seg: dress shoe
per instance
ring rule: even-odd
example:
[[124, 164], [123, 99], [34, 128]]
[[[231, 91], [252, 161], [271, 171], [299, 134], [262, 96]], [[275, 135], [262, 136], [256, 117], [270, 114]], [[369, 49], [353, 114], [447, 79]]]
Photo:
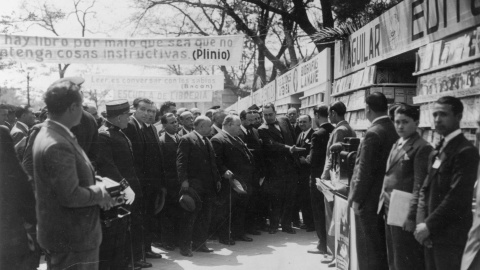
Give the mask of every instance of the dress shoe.
[[151, 251], [146, 251], [145, 254], [146, 258], [155, 259], [161, 259], [162, 257], [162, 255], [158, 253]]
[[325, 255], [323, 259], [322, 258], [320, 262], [323, 264], [329, 264], [335, 261], [336, 260], [332, 257], [334, 256], [329, 255]]
[[326, 252], [324, 251], [322, 251], [316, 248], [314, 249], [308, 250], [307, 253], [314, 254], [326, 254]]
[[307, 229], [307, 225], [303, 224], [298, 227], [301, 229]]
[[[125, 268], [123, 269], [126, 270], [131, 270], [132, 268], [131, 264], [127, 264], [129, 265]], [[139, 270], [142, 268], [138, 266], [134, 266], [133, 269], [135, 270]]]
[[329, 269], [331, 267], [335, 267], [336, 265], [336, 260], [333, 260], [332, 262], [328, 264]]
[[213, 250], [208, 248], [204, 245], [200, 246], [196, 248], [194, 248], [193, 247], [194, 251], [200, 252], [209, 253], [213, 252]]
[[148, 268], [152, 267], [152, 264], [148, 262], [141, 260], [137, 261], [134, 264], [135, 267]]
[[175, 250], [175, 246], [173, 245], [167, 244], [163, 244], [163, 249], [165, 249], [171, 251]]
[[240, 236], [234, 237], [234, 240], [239, 241], [252, 242], [253, 240], [252, 238], [245, 236], [247, 235], [244, 235]]
[[285, 232], [291, 234], [296, 234], [296, 231], [292, 228], [284, 228], [283, 227], [282, 232]]
[[311, 232], [315, 231], [315, 228], [309, 227], [307, 227], [306, 230], [306, 232]]
[[163, 246], [164, 245], [160, 242], [152, 242], [152, 244], [151, 245], [156, 248], [162, 248]]
[[193, 255], [192, 251], [189, 249], [188, 248], [184, 249], [181, 248], [180, 250], [180, 254], [187, 257], [192, 257]]
[[269, 231], [269, 234], [276, 234], [278, 230], [276, 229], [269, 229], [268, 233]]
[[300, 228], [302, 224], [298, 221], [294, 221], [293, 223], [292, 221], [293, 226], [299, 228]]
[[225, 245], [235, 245], [235, 241], [232, 239], [228, 240], [230, 239], [219, 239], [219, 242]]
[[261, 232], [256, 230], [249, 230], [245, 232], [249, 234], [252, 235], [261, 235]]

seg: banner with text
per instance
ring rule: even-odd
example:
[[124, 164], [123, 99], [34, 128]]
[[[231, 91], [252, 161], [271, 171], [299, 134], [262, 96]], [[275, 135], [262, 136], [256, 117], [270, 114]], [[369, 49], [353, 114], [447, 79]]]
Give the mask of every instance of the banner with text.
[[162, 92], [169, 91], [202, 90], [210, 90], [215, 91], [224, 89], [224, 75], [207, 75], [203, 76], [199, 75], [173, 76], [121, 76], [99, 75], [85, 75], [85, 81], [84, 86], [92, 88], [119, 89], [130, 89], [153, 90]]
[[150, 39], [118, 39], [96, 38], [73, 38], [25, 36], [0, 34], [0, 59], [11, 59], [16, 61], [46, 63], [85, 63], [90, 64], [94, 63], [115, 64], [183, 64], [240, 66], [243, 49], [243, 35], [221, 36], [193, 37]]
[[211, 102], [213, 98], [213, 90], [187, 90], [173, 91], [169, 90], [163, 91], [141, 90], [123, 90], [113, 89], [114, 99], [126, 99], [132, 102], [136, 98], [142, 97], [143, 98], [147, 98], [157, 103], [162, 103], [166, 101], [181, 102]]
[[420, 47], [430, 42], [438, 40], [460, 31], [477, 25], [480, 20], [480, 1], [473, 0], [440, 1], [436, 0], [404, 0], [354, 33], [345, 41], [337, 42], [335, 46], [335, 68], [334, 75], [335, 79], [359, 70], [383, 60]]

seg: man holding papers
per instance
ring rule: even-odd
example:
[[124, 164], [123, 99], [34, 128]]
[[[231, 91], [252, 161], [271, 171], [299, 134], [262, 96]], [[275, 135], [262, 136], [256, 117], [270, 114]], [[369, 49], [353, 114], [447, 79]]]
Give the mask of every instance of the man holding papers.
[[[416, 241], [413, 235], [416, 223], [416, 217], [418, 197], [419, 191], [427, 174], [428, 168], [428, 157], [432, 150], [430, 144], [426, 141], [416, 132], [419, 122], [419, 108], [407, 105], [400, 105], [395, 112], [395, 121], [394, 123], [397, 133], [401, 137], [393, 146], [387, 161], [386, 171], [378, 207], [379, 213], [383, 206], [387, 222], [385, 226], [389, 269], [402, 270], [424, 269], [424, 259], [422, 246]], [[394, 224], [393, 219], [400, 217], [401, 221]], [[404, 211], [398, 211], [393, 209], [402, 209], [403, 206]], [[402, 196], [396, 194], [405, 194], [410, 196]]]

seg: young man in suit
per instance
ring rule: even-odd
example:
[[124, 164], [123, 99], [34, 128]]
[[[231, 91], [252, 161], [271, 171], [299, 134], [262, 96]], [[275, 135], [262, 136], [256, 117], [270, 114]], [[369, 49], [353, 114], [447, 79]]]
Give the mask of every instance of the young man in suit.
[[269, 234], [276, 234], [281, 219], [282, 231], [287, 233], [294, 234], [296, 233], [291, 224], [294, 203], [298, 179], [298, 158], [295, 153], [299, 151], [295, 145], [295, 132], [286, 117], [277, 117], [274, 105], [268, 102], [263, 109], [263, 114], [266, 122], [258, 129], [260, 137], [263, 143], [267, 177], [265, 185], [265, 189], [268, 195], [271, 206], [270, 227]]
[[[469, 235], [462, 259], [461, 270], [469, 270], [480, 269], [480, 207], [480, 188], [477, 183], [476, 192], [476, 205], [475, 212], [473, 220], [473, 224], [469, 232]], [[480, 132], [480, 116], [477, 121], [478, 128], [477, 129], [477, 138], [479, 138]], [[480, 168], [477, 171], [477, 182], [480, 181]]]
[[21, 106], [18, 106], [15, 111], [15, 115], [17, 119], [17, 121], [11, 130], [10, 133], [12, 137], [19, 160], [23, 160], [23, 153], [25, 146], [25, 140], [28, 134], [29, 129], [34, 125], [35, 121], [35, 116], [33, 112], [32, 108], [25, 105]]
[[[336, 125], [333, 131], [332, 131], [326, 147], [326, 156], [325, 165], [322, 173], [320, 179], [327, 180], [331, 180], [330, 170], [334, 169], [332, 157], [330, 150], [331, 146], [336, 143], [343, 143], [345, 137], [356, 137], [356, 134], [349, 124], [345, 119], [345, 116], [347, 109], [343, 102], [337, 101], [329, 106], [328, 111], [328, 118], [331, 123]], [[334, 201], [330, 202], [324, 198], [325, 212], [325, 223], [328, 232], [331, 226], [336, 226], [332, 224]], [[324, 263], [335, 264], [334, 259], [334, 252], [329, 252], [321, 262]], [[333, 237], [327, 236], [327, 245], [331, 251], [335, 245]], [[310, 253], [317, 251], [315, 250], [309, 250]]]
[[37, 239], [40, 245], [46, 252], [49, 258], [49, 269], [64, 269], [74, 266], [78, 269], [98, 269], [99, 249], [102, 238], [99, 214], [99, 205], [106, 209], [112, 207], [113, 201], [106, 190], [105, 186], [95, 182], [95, 174], [94, 169], [85, 153], [75, 139], [69, 128], [79, 124], [83, 111], [82, 104], [83, 100], [79, 85], [85, 81], [81, 78], [63, 78], [53, 83], [47, 90], [44, 100], [48, 108], [50, 119], [44, 122], [44, 126], [40, 131], [33, 146], [33, 159], [36, 188], [38, 227]]
[[476, 179], [479, 157], [478, 151], [465, 137], [462, 133], [460, 127], [463, 111], [463, 104], [458, 98], [446, 96], [437, 100], [434, 105], [433, 114], [435, 129], [443, 138], [429, 157], [429, 171], [420, 193], [415, 234], [417, 241], [425, 246], [425, 261], [427, 270], [460, 269], [462, 256], [467, 240], [469, 230], [472, 224], [472, 202], [474, 186]]
[[298, 125], [301, 131], [297, 137], [296, 146], [300, 148], [304, 148], [306, 149], [298, 153], [300, 164], [299, 176], [295, 202], [297, 206], [294, 208], [293, 219], [298, 218], [299, 212], [301, 209], [304, 224], [299, 228], [306, 229], [307, 232], [311, 232], [315, 230], [311, 202], [309, 186], [311, 172], [311, 168], [306, 158], [310, 153], [312, 136], [314, 132], [312, 128], [312, 118], [308, 115], [300, 115], [298, 118]]
[[328, 144], [330, 134], [334, 128], [328, 121], [328, 106], [319, 106], [314, 109], [314, 119], [315, 123], [318, 128], [312, 135], [310, 153], [306, 160], [310, 162], [310, 172], [311, 176], [310, 181], [310, 197], [315, 229], [318, 239], [317, 248], [308, 251], [309, 253], [316, 254], [322, 254], [333, 253], [333, 249], [329, 252], [327, 248], [327, 229], [325, 217], [325, 211], [324, 196], [322, 192], [318, 190], [316, 183], [316, 179], [321, 177], [325, 163], [327, 148], [327, 142]]
[[179, 192], [181, 188], [181, 185], [178, 179], [176, 160], [178, 145], [180, 137], [176, 132], [178, 128], [178, 121], [173, 113], [166, 113], [160, 119], [165, 131], [160, 138], [160, 146], [163, 157], [163, 166], [165, 169], [165, 181], [166, 195], [164, 209], [160, 212], [161, 232], [161, 237], [164, 248], [171, 251], [175, 249], [179, 235], [178, 229], [180, 225], [181, 218], [184, 211], [179, 204]]
[[185, 212], [180, 229], [180, 252], [183, 256], [192, 257], [192, 247], [195, 251], [204, 252], [213, 252], [206, 245], [211, 218], [213, 205], [216, 194], [220, 189], [221, 185], [221, 180], [217, 169], [214, 150], [210, 142], [207, 137], [211, 131], [211, 122], [209, 118], [205, 116], [198, 116], [194, 123], [194, 131], [180, 138], [177, 153], [177, 168], [178, 176], [182, 191], [186, 193], [190, 189], [194, 190], [200, 199], [196, 204], [195, 209], [191, 212]]
[[385, 212], [385, 220], [388, 218], [391, 194], [393, 190], [397, 190], [409, 193], [413, 195], [405, 224], [401, 227], [386, 224], [385, 229], [389, 268], [399, 270], [424, 269], [424, 263], [423, 248], [414, 238], [413, 233], [415, 229], [418, 200], [418, 195], [428, 171], [428, 157], [433, 149], [429, 143], [422, 138], [417, 132], [419, 117], [419, 108], [407, 105], [400, 105], [396, 110], [394, 114], [394, 122], [397, 133], [401, 138], [393, 145], [387, 161], [387, 165], [382, 189], [379, 201], [378, 212]]
[[257, 112], [253, 110], [244, 111], [244, 110], [240, 113], [240, 117], [242, 124], [239, 136], [246, 145], [251, 153], [253, 154], [255, 162], [255, 167], [254, 176], [250, 185], [250, 196], [248, 202], [245, 225], [246, 225], [246, 233], [254, 235], [259, 235], [262, 233], [256, 229], [265, 225], [263, 218], [266, 218], [267, 208], [268, 207], [261, 197], [261, 187], [260, 182], [263, 182], [265, 178], [265, 166], [263, 156], [262, 142], [261, 142], [258, 131], [254, 126], [255, 122], [255, 117], [259, 117]]
[[135, 264], [141, 267], [150, 267], [153, 265], [143, 259], [146, 257], [144, 246], [145, 237], [144, 212], [145, 211], [144, 202], [143, 190], [147, 189], [150, 184], [147, 180], [145, 172], [146, 142], [145, 134], [143, 125], [147, 118], [147, 111], [152, 101], [145, 98], [136, 98], [133, 102], [133, 106], [135, 110], [134, 114], [130, 118], [129, 122], [126, 128], [122, 130], [129, 139], [131, 143], [134, 160], [135, 173], [139, 179], [142, 189], [142, 194], [136, 194], [138, 204], [132, 205], [131, 214], [131, 233], [133, 245], [133, 254]]
[[[107, 118], [104, 125], [99, 128], [99, 134], [98, 143], [93, 147], [98, 147], [97, 166], [97, 174], [103, 177], [107, 177], [120, 184], [125, 195], [127, 204], [130, 205], [135, 202], [135, 193], [141, 194], [141, 188], [139, 180], [135, 173], [132, 151], [130, 145], [130, 141], [121, 130], [127, 126], [130, 114], [130, 106], [127, 100], [114, 100], [106, 102], [106, 108]], [[102, 221], [102, 227], [103, 239], [100, 249], [100, 269], [126, 269], [127, 263], [124, 256], [130, 252], [130, 242], [127, 238], [128, 220], [131, 217], [127, 217], [106, 222]]]
[[388, 268], [385, 239], [385, 228], [383, 215], [377, 215], [377, 209], [384, 178], [387, 160], [392, 146], [399, 138], [392, 122], [387, 115], [388, 105], [386, 97], [382, 93], [376, 92], [366, 98], [366, 106], [365, 113], [366, 117], [372, 124], [367, 130], [364, 138], [359, 145], [357, 153], [353, 175], [351, 181], [348, 202], [355, 212], [356, 223], [357, 249], [360, 270], [382, 270]]
[[[219, 210], [221, 218], [219, 232], [219, 241], [224, 244], [235, 244], [235, 241], [242, 241], [251, 242], [253, 239], [245, 235], [245, 214], [249, 197], [251, 193], [255, 167], [254, 164], [254, 157], [245, 144], [238, 136], [241, 131], [241, 122], [239, 117], [234, 115], [229, 115], [224, 119], [222, 132], [215, 135], [211, 140], [213, 147], [215, 151], [217, 166], [221, 176], [230, 182], [222, 184], [222, 188], [219, 195], [222, 205]], [[247, 194], [240, 194], [235, 191], [232, 182], [234, 179], [239, 181]], [[231, 224], [231, 237], [229, 231], [230, 223], [222, 221], [228, 220], [229, 216], [230, 202], [231, 204], [231, 213], [232, 217]], [[229, 200], [231, 193], [231, 202]]]

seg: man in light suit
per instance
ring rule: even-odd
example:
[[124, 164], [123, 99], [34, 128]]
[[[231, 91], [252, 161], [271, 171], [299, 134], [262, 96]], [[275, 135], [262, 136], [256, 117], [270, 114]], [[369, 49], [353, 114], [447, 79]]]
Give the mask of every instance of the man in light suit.
[[278, 231], [278, 227], [281, 219], [282, 231], [287, 233], [294, 234], [296, 233], [291, 224], [293, 210], [293, 206], [297, 187], [299, 162], [296, 152], [300, 150], [295, 145], [295, 132], [286, 117], [277, 117], [274, 105], [268, 102], [263, 109], [263, 114], [266, 122], [258, 129], [260, 137], [263, 143], [266, 167], [266, 180], [264, 184], [271, 204], [270, 234], [274, 234]]
[[164, 209], [160, 212], [161, 232], [161, 238], [164, 248], [171, 251], [175, 249], [179, 235], [178, 229], [181, 223], [181, 218], [184, 211], [180, 206], [178, 202], [181, 185], [178, 179], [176, 160], [177, 150], [180, 137], [176, 132], [178, 128], [178, 121], [173, 113], [166, 113], [161, 117], [161, 121], [164, 131], [160, 138], [160, 146], [163, 157], [163, 166], [165, 169], [165, 181], [166, 195]]
[[382, 93], [376, 92], [366, 98], [366, 106], [365, 113], [366, 117], [372, 124], [367, 130], [365, 136], [358, 149], [353, 173], [348, 201], [349, 206], [353, 207], [356, 217], [357, 250], [360, 270], [382, 270], [388, 268], [385, 239], [385, 228], [383, 215], [377, 215], [377, 209], [385, 172], [387, 159], [392, 146], [398, 138], [394, 125], [387, 115], [388, 105], [386, 97]]
[[[218, 224], [220, 224], [219, 231], [219, 241], [224, 244], [230, 245], [235, 244], [235, 241], [242, 241], [251, 242], [253, 239], [245, 235], [245, 214], [247, 206], [255, 170], [254, 161], [254, 157], [245, 144], [237, 135], [241, 132], [241, 122], [239, 117], [234, 115], [227, 115], [224, 120], [222, 132], [216, 134], [211, 140], [213, 147], [215, 151], [217, 166], [221, 176], [229, 182], [223, 182], [219, 197], [221, 204], [219, 208], [220, 218]], [[234, 187], [232, 183], [234, 179], [239, 181], [247, 194], [240, 194], [233, 190]], [[229, 221], [223, 222], [229, 219], [230, 208], [232, 217], [231, 222], [231, 237], [229, 230], [230, 225]]]
[[296, 146], [302, 148], [306, 149], [298, 153], [300, 164], [299, 176], [296, 197], [296, 208], [294, 209], [293, 218], [298, 218], [299, 210], [301, 210], [303, 219], [304, 226], [300, 228], [305, 229], [308, 232], [315, 231], [315, 227], [313, 217], [310, 193], [309, 187], [311, 171], [311, 167], [306, 158], [310, 153], [312, 137], [314, 131], [312, 128], [312, 118], [308, 115], [300, 115], [298, 118], [298, 125], [301, 131], [299, 132], [297, 137]]
[[197, 194], [200, 200], [195, 203], [197, 207], [191, 212], [185, 212], [180, 229], [180, 252], [183, 256], [192, 257], [191, 244], [194, 251], [205, 252], [212, 252], [212, 250], [207, 248], [205, 244], [207, 240], [211, 218], [213, 205], [216, 194], [220, 189], [221, 185], [221, 180], [217, 169], [214, 150], [210, 142], [207, 137], [211, 131], [211, 122], [209, 118], [205, 116], [198, 116], [194, 123], [194, 131], [180, 138], [177, 153], [177, 169], [179, 181], [183, 192], [187, 192], [190, 188]]
[[428, 175], [421, 189], [417, 215], [417, 226], [414, 234], [417, 241], [425, 246], [425, 261], [427, 270], [460, 269], [462, 257], [472, 223], [472, 210], [471, 212], [473, 194], [479, 160], [478, 150], [468, 141], [462, 133], [460, 127], [463, 111], [463, 104], [457, 97], [446, 96], [437, 100], [434, 105], [433, 114], [435, 129], [443, 138], [429, 157], [429, 168]]
[[38, 242], [49, 258], [49, 269], [64, 269], [74, 266], [78, 269], [98, 269], [99, 247], [102, 239], [99, 215], [99, 205], [106, 209], [112, 206], [113, 201], [103, 185], [95, 184], [95, 172], [88, 158], [69, 129], [74, 126], [79, 124], [83, 113], [80, 85], [84, 80], [80, 78], [63, 78], [53, 83], [47, 90], [44, 100], [48, 108], [50, 119], [44, 122], [44, 126], [40, 131], [33, 146], [33, 159], [36, 187], [38, 230]]
[[10, 133], [12, 137], [19, 160], [23, 160], [23, 152], [25, 148], [25, 141], [28, 134], [29, 129], [34, 125], [35, 121], [35, 116], [31, 107], [24, 105], [16, 108], [15, 113], [17, 120]]
[[412, 194], [413, 198], [410, 202], [410, 209], [405, 223], [402, 227], [386, 224], [385, 228], [389, 268], [397, 270], [424, 269], [424, 263], [423, 248], [415, 239], [413, 235], [416, 224], [416, 217], [419, 191], [422, 186], [428, 171], [428, 157], [433, 149], [429, 143], [422, 138], [417, 132], [419, 117], [419, 108], [407, 105], [401, 105], [397, 107], [394, 115], [395, 119], [395, 127], [400, 138], [393, 146], [388, 158], [386, 171], [382, 190], [379, 201], [378, 210], [385, 213], [385, 220], [387, 220], [389, 210], [391, 194], [393, 190], [403, 191]]

